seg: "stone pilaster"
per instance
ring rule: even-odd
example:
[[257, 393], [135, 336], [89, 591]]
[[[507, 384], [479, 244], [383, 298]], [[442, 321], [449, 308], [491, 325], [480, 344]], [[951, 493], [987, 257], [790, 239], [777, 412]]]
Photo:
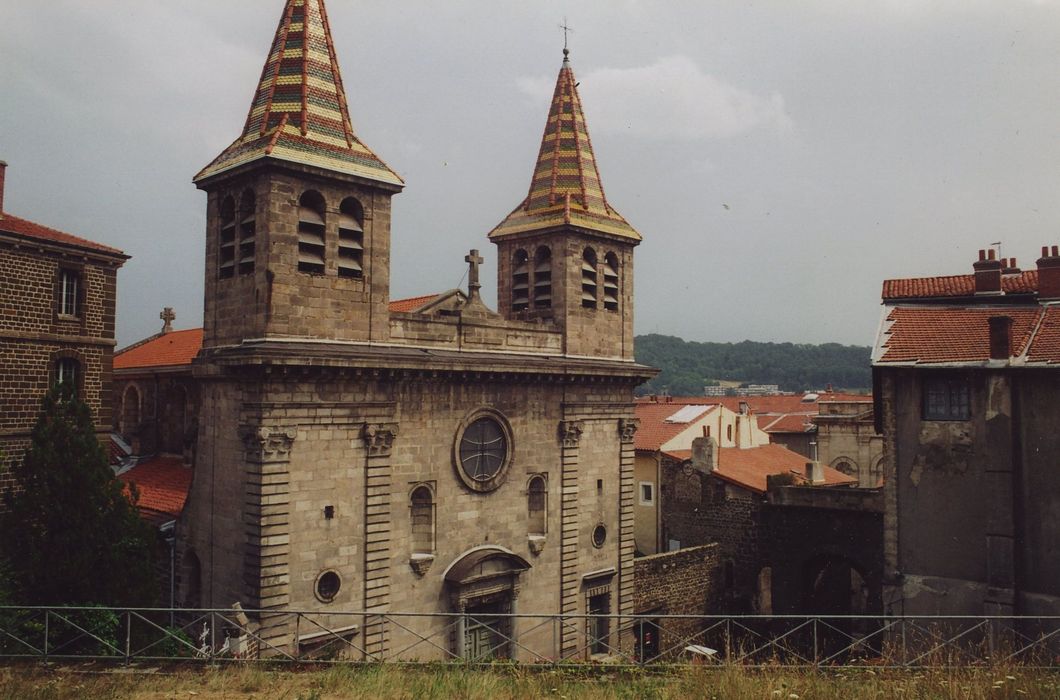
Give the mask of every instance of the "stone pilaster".
[[634, 501], [635, 495], [634, 472], [635, 455], [634, 436], [639, 424], [637, 418], [623, 418], [618, 420], [618, 429], [620, 440], [620, 473], [619, 534], [620, 538], [619, 587], [618, 613], [623, 616], [632, 615], [634, 611], [634, 556], [635, 550], [634, 527]]
[[[366, 612], [386, 612], [390, 603], [391, 511], [390, 495], [392, 478], [390, 461], [393, 443], [398, 431], [398, 424], [388, 423], [365, 423], [362, 435], [366, 446], [365, 491], [365, 566], [364, 575]], [[384, 657], [389, 645], [388, 627], [381, 619], [368, 617], [365, 624], [365, 649], [369, 659], [380, 659]]]
[[[560, 612], [564, 615], [577, 615], [579, 611], [579, 589], [580, 585], [578, 540], [579, 518], [578, 498], [579, 494], [579, 443], [584, 427], [581, 421], [561, 421], [559, 425], [559, 437], [561, 445], [561, 502], [560, 506], [561, 520], [560, 544], [561, 554], [561, 599]], [[574, 655], [578, 649], [578, 629], [581, 621], [569, 620], [562, 624], [559, 655], [563, 658]]]
[[[243, 565], [243, 579], [245, 586], [245, 606], [250, 609], [276, 610], [285, 608], [290, 603], [290, 476], [289, 471], [290, 453], [297, 434], [293, 427], [260, 426], [246, 425], [239, 428], [245, 451], [244, 514], [243, 518], [247, 544]], [[261, 615], [259, 635], [266, 643], [279, 644], [284, 633], [284, 623], [270, 624], [269, 616]]]

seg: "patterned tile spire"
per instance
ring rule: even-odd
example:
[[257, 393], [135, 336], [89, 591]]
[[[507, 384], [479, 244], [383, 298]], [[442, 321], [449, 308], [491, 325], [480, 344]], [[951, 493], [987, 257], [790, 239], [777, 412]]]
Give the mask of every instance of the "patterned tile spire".
[[640, 241], [642, 236], [606, 201], [578, 91], [578, 85], [569, 61], [569, 50], [565, 50], [528, 196], [508, 217], [490, 232], [489, 239], [497, 239], [511, 235], [563, 226], [572, 226]]
[[357, 138], [353, 131], [334, 46], [323, 0], [288, 0], [281, 19], [241, 136], [193, 179], [197, 182], [255, 160], [269, 158], [319, 167], [393, 185], [403, 186], [402, 179]]

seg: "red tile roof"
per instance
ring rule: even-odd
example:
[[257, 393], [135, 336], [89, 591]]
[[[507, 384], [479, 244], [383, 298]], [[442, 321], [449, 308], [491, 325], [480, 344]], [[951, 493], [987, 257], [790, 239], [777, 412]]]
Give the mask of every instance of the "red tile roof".
[[[995, 316], [1008, 316], [1013, 319], [1012, 334], [1012, 354], [1017, 357], [1025, 350], [1043, 312], [1038, 306], [1027, 307], [897, 307], [891, 310], [887, 318], [889, 325], [882, 330], [882, 353], [879, 363], [899, 362], [934, 363], [961, 362], [984, 362], [990, 359], [989, 332], [988, 319]], [[1054, 343], [1052, 351], [1060, 350], [1060, 345]], [[1045, 354], [1050, 353], [1046, 342], [1043, 346]]]
[[[674, 411], [682, 405], [697, 404], [709, 404], [722, 405], [735, 412], [739, 412], [741, 403], [746, 403], [752, 412], [760, 415], [771, 415], [796, 413], [817, 415], [819, 401], [871, 401], [872, 397], [868, 395], [831, 392], [820, 392], [813, 401], [804, 401], [804, 394], [754, 396], [742, 397], [657, 397], [657, 401], [652, 401], [650, 397], [641, 397], [636, 400], [636, 405], [675, 405]], [[760, 420], [760, 427], [764, 424], [765, 420]]]
[[17, 235], [61, 244], [70, 245], [110, 254], [126, 257], [121, 250], [107, 246], [29, 221], [12, 215], [5, 212], [0, 219], [0, 232], [5, 232]]
[[[882, 295], [883, 301], [920, 298], [967, 297], [975, 296], [974, 276], [970, 274], [907, 279], [884, 280]], [[1028, 270], [1017, 274], [1002, 275], [1002, 290], [1007, 294], [1034, 294], [1038, 288], [1038, 270]]]
[[440, 296], [439, 294], [431, 294], [427, 295], [389, 301], [389, 311], [394, 312], [411, 312], [416, 310]]
[[193, 472], [191, 468], [184, 465], [180, 457], [158, 456], [141, 463], [118, 477], [126, 484], [134, 483], [139, 491], [140, 497], [137, 505], [143, 517], [153, 522], [157, 522], [178, 517], [183, 509], [190, 488]]
[[[778, 444], [769, 444], [752, 448], [718, 448], [718, 467], [712, 474], [718, 478], [758, 493], [767, 493], [767, 476], [791, 473], [804, 482], [806, 458]], [[825, 486], [851, 485], [857, 483], [855, 479], [827, 466], [822, 466]], [[665, 453], [669, 456], [683, 461], [691, 458], [691, 450], [679, 450]]]
[[800, 413], [786, 414], [775, 417], [766, 417], [759, 420], [759, 427], [769, 433], [801, 433], [810, 432], [816, 427], [812, 421], [811, 416], [817, 416], [816, 412], [811, 414], [805, 413]]
[[681, 409], [686, 404], [672, 403], [649, 403], [638, 401], [635, 406], [635, 415], [640, 421], [638, 428], [634, 436], [635, 449], [651, 451], [660, 449], [662, 445], [688, 428], [690, 424], [712, 409], [715, 402], [701, 398], [697, 403], [706, 406], [702, 412], [694, 417], [692, 421], [684, 423], [667, 423], [666, 419]]
[[114, 370], [155, 367], [165, 367], [190, 365], [202, 347], [203, 329], [197, 328], [160, 334], [118, 352], [114, 356]]
[[1060, 307], [1051, 306], [1046, 308], [1043, 319], [1035, 336], [1027, 358], [1030, 362], [1043, 362], [1053, 364], [1060, 363]]

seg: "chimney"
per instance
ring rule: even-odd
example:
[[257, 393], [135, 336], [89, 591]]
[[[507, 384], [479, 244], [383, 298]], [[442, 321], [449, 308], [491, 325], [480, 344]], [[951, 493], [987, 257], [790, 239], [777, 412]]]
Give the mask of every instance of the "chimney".
[[1012, 344], [1011, 333], [1013, 319], [1008, 316], [993, 316], [988, 318], [989, 330], [989, 342], [990, 358], [997, 360], [1008, 360], [1011, 356], [1011, 348]]
[[5, 179], [7, 164], [5, 161], [0, 160], [0, 219], [3, 219], [3, 214], [4, 210], [3, 206], [4, 202], [4, 197]]
[[1003, 259], [1002, 260], [1003, 267], [1002, 272], [1003, 275], [1013, 275], [1018, 274], [1022, 271], [1018, 268], [1017, 260], [1014, 256], [1013, 258]]
[[1038, 296], [1040, 300], [1060, 300], [1060, 253], [1058, 246], [1054, 245], [1050, 248], [1042, 246], [1042, 256], [1037, 262], [1038, 278]]
[[820, 462], [815, 461], [805, 463], [805, 475], [807, 483], [811, 485], [819, 485], [824, 483], [824, 477], [823, 468]]
[[692, 467], [704, 474], [710, 474], [716, 470], [718, 465], [718, 448], [716, 440], [712, 437], [697, 437], [692, 442]]
[[995, 251], [992, 249], [988, 250], [979, 249], [979, 259], [973, 265], [975, 284], [975, 294], [1000, 294], [1001, 288], [1002, 261], [996, 259]]
[[744, 401], [739, 401], [739, 413], [746, 415], [750, 413], [750, 407], [748, 402]]

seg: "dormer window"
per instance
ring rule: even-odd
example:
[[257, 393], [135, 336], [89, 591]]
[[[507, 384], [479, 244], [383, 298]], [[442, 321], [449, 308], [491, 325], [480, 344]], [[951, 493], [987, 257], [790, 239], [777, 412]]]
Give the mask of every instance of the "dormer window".
[[316, 192], [307, 192], [301, 196], [299, 205], [298, 238], [298, 271], [313, 274], [325, 274], [325, 239], [326, 231], [324, 215], [325, 209], [323, 198]]
[[604, 308], [608, 310], [614, 311], [618, 310], [619, 304], [619, 265], [617, 257], [614, 253], [609, 252], [605, 257], [603, 276], [604, 288]]
[[238, 251], [238, 271], [241, 276], [253, 273], [255, 261], [256, 222], [255, 197], [253, 191], [246, 191], [241, 199], [240, 212]]
[[533, 304], [536, 309], [550, 308], [552, 304], [551, 252], [548, 247], [540, 247], [535, 254], [533, 285]]
[[515, 252], [513, 259], [512, 278], [512, 311], [525, 311], [529, 306], [529, 264], [528, 255], [525, 250], [520, 249]]
[[234, 199], [228, 196], [221, 205], [220, 219], [221, 223], [219, 245], [219, 275], [222, 279], [234, 277], [236, 268], [236, 215]]
[[357, 200], [352, 198], [346, 198], [340, 208], [338, 258], [338, 273], [339, 277], [358, 278], [363, 277], [364, 235], [363, 220], [363, 208]]
[[597, 282], [598, 278], [597, 273], [597, 258], [595, 253], [592, 248], [588, 248], [583, 252], [582, 275], [582, 293], [581, 298], [583, 307], [593, 309], [597, 308]]

